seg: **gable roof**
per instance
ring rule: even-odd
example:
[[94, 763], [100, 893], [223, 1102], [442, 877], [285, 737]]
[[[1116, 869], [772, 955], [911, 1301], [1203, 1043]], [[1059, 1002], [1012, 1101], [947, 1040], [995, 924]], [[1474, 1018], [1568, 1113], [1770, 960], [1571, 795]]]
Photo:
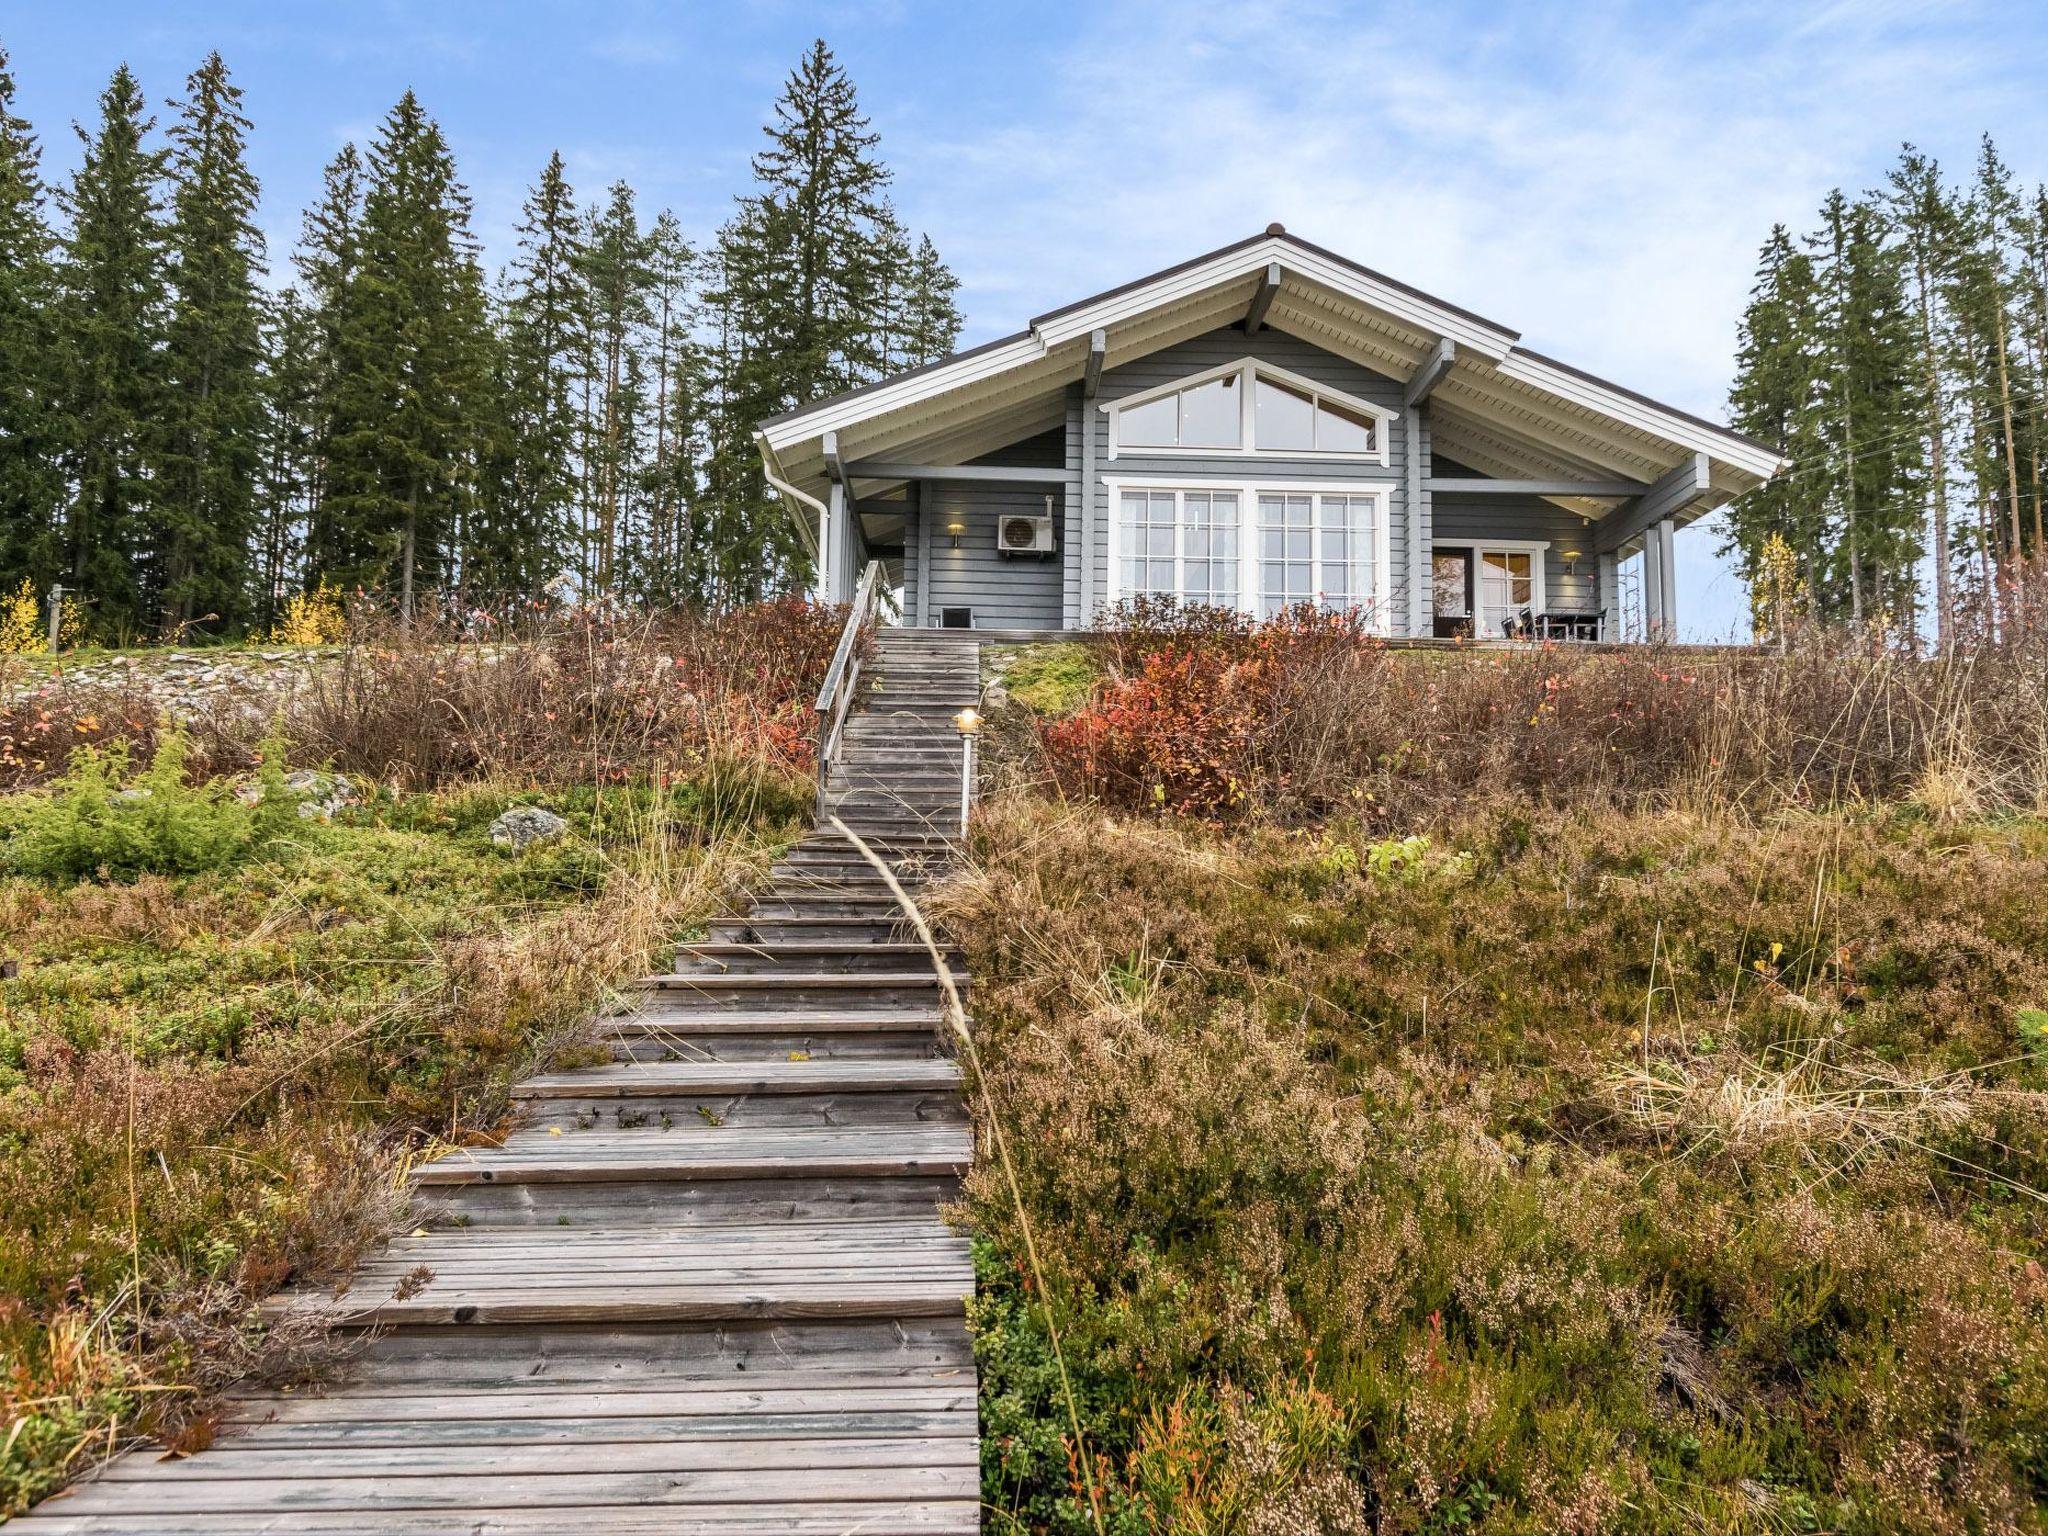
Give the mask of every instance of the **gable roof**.
[[[1084, 375], [1093, 333], [1103, 332], [1109, 368], [1242, 318], [1272, 266], [1281, 274], [1264, 323], [1394, 378], [1407, 378], [1447, 339], [1456, 358], [1431, 395], [1430, 426], [1435, 451], [1483, 473], [1516, 479], [1655, 480], [1699, 453], [1708, 456], [1712, 506], [1754, 487], [1783, 467], [1782, 456], [1754, 439], [1523, 347], [1518, 332], [1273, 227], [1265, 232], [1037, 316], [1023, 329], [935, 362], [765, 420], [755, 434], [764, 460], [779, 483], [821, 493], [826, 479], [824, 434], [834, 433], [841, 458], [959, 463], [1062, 422], [1067, 388]], [[1582, 509], [1597, 517], [1612, 505], [1589, 502]]]

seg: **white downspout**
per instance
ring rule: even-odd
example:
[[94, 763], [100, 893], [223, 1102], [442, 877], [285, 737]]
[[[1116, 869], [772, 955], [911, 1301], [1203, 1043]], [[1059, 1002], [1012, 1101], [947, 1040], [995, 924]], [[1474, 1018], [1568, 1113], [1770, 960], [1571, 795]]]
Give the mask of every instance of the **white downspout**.
[[[828, 509], [824, 502], [800, 489], [780, 476], [766, 443], [757, 436], [765, 479], [772, 488], [781, 494], [815, 510], [817, 517], [817, 531], [808, 538], [809, 550], [819, 569], [819, 597], [824, 598], [828, 574], [824, 567], [822, 552], [828, 548]], [[798, 527], [810, 531], [800, 521]]]

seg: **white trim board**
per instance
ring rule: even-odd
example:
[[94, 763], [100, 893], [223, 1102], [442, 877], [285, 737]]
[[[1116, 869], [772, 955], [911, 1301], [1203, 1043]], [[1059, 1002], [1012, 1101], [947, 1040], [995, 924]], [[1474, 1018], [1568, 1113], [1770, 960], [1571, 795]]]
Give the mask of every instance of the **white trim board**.
[[1121, 585], [1121, 522], [1119, 502], [1123, 491], [1195, 493], [1234, 493], [1239, 497], [1238, 610], [1256, 615], [1259, 601], [1257, 500], [1260, 494], [1334, 496], [1371, 499], [1374, 503], [1372, 621], [1379, 633], [1394, 634], [1391, 606], [1391, 482], [1327, 482], [1275, 478], [1235, 480], [1149, 475], [1100, 476], [1107, 504], [1106, 570], [1103, 578], [1101, 606], [1111, 606], [1124, 596]]

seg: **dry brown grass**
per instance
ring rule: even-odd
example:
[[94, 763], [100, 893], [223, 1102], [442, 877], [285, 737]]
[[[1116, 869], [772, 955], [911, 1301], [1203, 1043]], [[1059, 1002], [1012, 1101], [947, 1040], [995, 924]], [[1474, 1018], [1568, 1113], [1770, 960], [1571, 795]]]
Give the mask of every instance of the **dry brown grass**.
[[1305, 832], [1214, 829], [999, 797], [981, 808], [971, 870], [943, 894], [946, 918], [968, 949], [990, 1108], [1007, 1131], [1046, 1282], [1032, 1284], [1007, 1189], [985, 1165], [969, 1187], [984, 1250], [974, 1320], [984, 1372], [984, 1494], [1021, 1531], [1090, 1529], [1071, 1479], [1071, 1436], [1036, 1311], [1054, 1309], [1114, 1529], [1435, 1532], [1806, 1529], [1951, 1535], [2032, 1530], [2048, 1407], [2048, 1070], [2015, 1035], [2018, 1012], [2048, 994], [2048, 828], [2034, 820], [1940, 822], [1914, 809], [1798, 812], [1764, 822], [1672, 809], [1560, 808], [1497, 798], [1440, 824], [1420, 855], [1375, 862], [1376, 830], [1354, 819]]

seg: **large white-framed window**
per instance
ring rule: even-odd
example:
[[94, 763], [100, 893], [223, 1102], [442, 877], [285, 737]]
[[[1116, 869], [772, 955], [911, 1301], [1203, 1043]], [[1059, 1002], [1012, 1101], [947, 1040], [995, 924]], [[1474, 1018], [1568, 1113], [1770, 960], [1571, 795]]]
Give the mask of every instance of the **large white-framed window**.
[[1468, 591], [1436, 594], [1434, 605], [1438, 617], [1469, 617], [1471, 635], [1490, 640], [1525, 630], [1546, 611], [1546, 541], [1506, 540], [1454, 541], [1435, 540], [1431, 546], [1437, 555], [1455, 555]]
[[1379, 601], [1379, 551], [1382, 498], [1375, 494], [1365, 494], [1265, 489], [1257, 497], [1257, 614], [1264, 618], [1305, 602], [1329, 610], [1375, 606]]
[[1103, 477], [1110, 505], [1109, 602], [1148, 594], [1237, 609], [1265, 618], [1300, 602], [1331, 609], [1363, 608], [1380, 630], [1390, 632], [1389, 486], [1278, 481], [1209, 482]]
[[1109, 459], [1121, 454], [1278, 457], [1301, 460], [1324, 459], [1389, 464], [1393, 410], [1331, 388], [1277, 366], [1247, 357], [1101, 406], [1109, 419]]
[[1241, 569], [1240, 540], [1241, 492], [1236, 489], [1153, 487], [1130, 487], [1115, 493], [1117, 589], [1120, 596], [1165, 596], [1216, 607], [1238, 607]]

